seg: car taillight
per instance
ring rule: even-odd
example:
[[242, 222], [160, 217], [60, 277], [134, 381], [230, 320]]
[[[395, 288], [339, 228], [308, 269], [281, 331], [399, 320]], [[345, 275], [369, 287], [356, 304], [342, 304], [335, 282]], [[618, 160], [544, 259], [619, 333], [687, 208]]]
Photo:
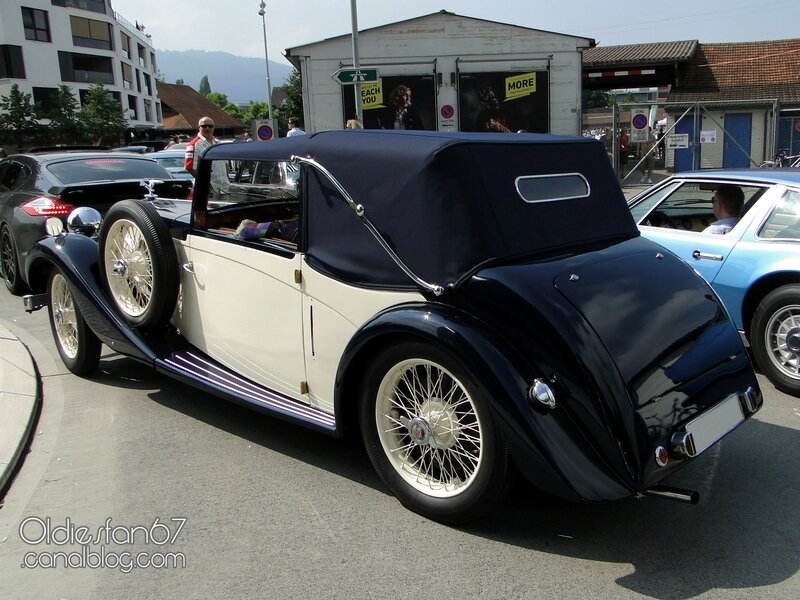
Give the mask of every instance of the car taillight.
[[186, 194], [184, 198], [186, 200], [192, 200], [193, 198], [193, 187], [189, 186], [186, 191]]
[[56, 217], [67, 216], [76, 207], [57, 198], [47, 197], [38, 197], [21, 205], [20, 208], [27, 214], [32, 216], [51, 217]]

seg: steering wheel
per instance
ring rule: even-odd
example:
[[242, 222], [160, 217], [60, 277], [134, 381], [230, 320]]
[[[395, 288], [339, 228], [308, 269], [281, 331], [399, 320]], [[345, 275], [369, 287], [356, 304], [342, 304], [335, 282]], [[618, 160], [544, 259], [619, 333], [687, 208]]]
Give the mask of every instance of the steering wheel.
[[652, 211], [648, 216], [648, 218], [644, 221], [644, 225], [656, 227], [661, 227], [670, 226], [670, 222], [668, 216], [664, 212], [660, 211]]

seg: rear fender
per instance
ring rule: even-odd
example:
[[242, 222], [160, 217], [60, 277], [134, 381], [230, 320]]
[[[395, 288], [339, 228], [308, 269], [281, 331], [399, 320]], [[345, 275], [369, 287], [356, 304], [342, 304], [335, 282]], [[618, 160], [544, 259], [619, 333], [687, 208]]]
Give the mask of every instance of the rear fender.
[[27, 275], [33, 292], [41, 293], [46, 291], [48, 278], [52, 269], [58, 269], [69, 282], [73, 298], [86, 322], [101, 341], [116, 351], [141, 361], [153, 364], [156, 354], [138, 333], [119, 317], [101, 285], [98, 276], [98, 242], [82, 234], [67, 234], [54, 237], [46, 237], [39, 241], [31, 251], [27, 263]]
[[501, 432], [520, 471], [537, 486], [555, 495], [572, 500], [606, 500], [622, 498], [631, 494], [631, 490], [619, 482], [603, 464], [563, 410], [541, 410], [529, 401], [528, 390], [536, 377], [545, 378], [544, 373], [536, 373], [507, 341], [483, 323], [452, 307], [434, 304], [413, 304], [391, 309], [380, 314], [364, 325], [351, 341], [342, 358], [337, 375], [335, 394], [336, 423], [353, 424], [365, 366], [380, 350], [400, 339], [414, 338], [426, 341], [453, 355], [474, 378], [482, 394], [488, 399]]

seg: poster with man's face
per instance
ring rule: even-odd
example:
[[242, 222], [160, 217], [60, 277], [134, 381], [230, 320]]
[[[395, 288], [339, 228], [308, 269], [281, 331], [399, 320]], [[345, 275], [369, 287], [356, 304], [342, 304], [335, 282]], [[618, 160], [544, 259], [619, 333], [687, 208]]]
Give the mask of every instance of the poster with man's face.
[[[436, 130], [436, 110], [435, 79], [432, 75], [386, 76], [381, 77], [378, 82], [361, 84], [363, 123], [365, 129], [413, 129]], [[349, 119], [355, 118], [355, 97], [353, 85], [342, 86], [344, 113], [343, 124]]]
[[549, 124], [548, 71], [532, 71], [523, 73], [517, 72], [491, 73], [459, 73], [459, 97], [460, 111], [459, 130], [466, 132], [516, 132], [522, 130], [529, 132], [549, 133]]

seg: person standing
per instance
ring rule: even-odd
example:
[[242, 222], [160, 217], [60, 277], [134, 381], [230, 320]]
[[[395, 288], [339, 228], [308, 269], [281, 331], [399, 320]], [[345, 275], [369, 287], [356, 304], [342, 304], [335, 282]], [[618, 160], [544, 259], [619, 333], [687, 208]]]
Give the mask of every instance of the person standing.
[[[198, 125], [198, 133], [186, 146], [184, 157], [184, 168], [196, 178], [198, 177], [199, 162], [206, 150], [220, 142], [213, 136], [215, 126], [214, 121], [209, 117], [205, 116], [200, 119]], [[229, 182], [227, 168], [224, 161], [213, 161], [211, 171], [211, 192], [209, 197], [215, 199], [221, 199], [223, 195], [228, 193]]]
[[306, 134], [304, 130], [300, 128], [300, 120], [296, 117], [290, 117], [288, 120], [289, 131], [287, 132], [286, 137], [292, 137]]
[[619, 134], [618, 142], [619, 154], [619, 175], [621, 180], [625, 179], [627, 175], [628, 160], [630, 139], [625, 128], [622, 128]]

